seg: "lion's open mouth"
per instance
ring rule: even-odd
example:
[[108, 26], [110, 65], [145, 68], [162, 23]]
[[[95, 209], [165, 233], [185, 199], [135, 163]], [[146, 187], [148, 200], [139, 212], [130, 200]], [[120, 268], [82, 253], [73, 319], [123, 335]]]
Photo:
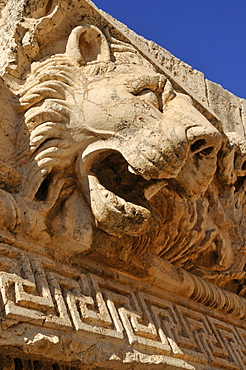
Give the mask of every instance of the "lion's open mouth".
[[98, 227], [110, 234], [119, 237], [125, 234], [133, 236], [137, 236], [150, 231], [156, 223], [157, 217], [148, 201], [152, 197], [167, 183], [163, 180], [153, 180], [147, 181], [142, 176], [135, 174], [133, 169], [129, 165], [122, 155], [118, 152], [110, 150], [105, 150], [97, 154], [91, 162], [89, 170], [86, 177], [84, 175], [83, 187], [85, 187], [85, 179], [87, 183], [88, 192], [86, 197], [90, 205]]

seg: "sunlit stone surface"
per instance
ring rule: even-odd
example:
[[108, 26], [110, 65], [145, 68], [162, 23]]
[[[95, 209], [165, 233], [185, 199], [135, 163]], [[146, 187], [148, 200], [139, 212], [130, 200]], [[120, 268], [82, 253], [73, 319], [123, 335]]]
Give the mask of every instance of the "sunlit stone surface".
[[0, 35], [0, 99], [1, 103], [0, 158], [0, 313], [0, 369], [9, 370], [30, 369], [185, 369], [206, 370], [246, 368], [245, 209], [246, 142], [244, 137], [246, 103], [214, 83], [152, 42], [145, 40], [105, 13], [98, 10], [90, 0], [0, 0], [2, 12]]

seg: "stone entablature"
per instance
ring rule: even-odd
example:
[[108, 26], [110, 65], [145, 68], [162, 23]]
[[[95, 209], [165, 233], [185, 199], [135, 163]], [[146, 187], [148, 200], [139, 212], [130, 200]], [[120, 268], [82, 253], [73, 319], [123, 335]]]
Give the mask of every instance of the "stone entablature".
[[20, 1], [0, 2], [2, 9], [0, 36], [0, 98], [2, 106], [0, 140], [0, 208], [1, 212], [0, 275], [0, 295], [1, 319], [0, 353], [4, 369], [37, 368], [53, 369], [74, 368], [154, 368], [210, 370], [215, 369], [242, 369], [246, 368], [245, 333], [246, 297], [245, 206], [246, 145], [245, 140], [245, 101], [234, 96], [175, 58], [162, 48], [138, 36], [121, 24], [95, 7], [91, 1], [68, 0]]
[[[5, 347], [14, 343], [18, 348], [22, 348], [30, 357], [43, 358], [53, 363], [74, 363], [78, 361], [85, 362], [89, 365], [111, 368], [122, 362], [134, 365], [143, 363], [170, 364], [173, 368], [196, 369], [198, 364], [201, 369], [242, 369], [246, 364], [245, 338], [246, 334], [245, 318], [246, 312], [244, 301], [235, 295], [202, 280], [159, 259], [152, 260], [152, 272], [146, 279], [137, 280], [126, 275], [106, 268], [96, 263], [84, 261], [79, 269], [65, 266], [48, 258], [25, 252], [4, 243], [1, 247], [1, 262], [0, 285], [3, 321], [0, 344]], [[87, 358], [91, 347], [95, 347], [91, 359]]]

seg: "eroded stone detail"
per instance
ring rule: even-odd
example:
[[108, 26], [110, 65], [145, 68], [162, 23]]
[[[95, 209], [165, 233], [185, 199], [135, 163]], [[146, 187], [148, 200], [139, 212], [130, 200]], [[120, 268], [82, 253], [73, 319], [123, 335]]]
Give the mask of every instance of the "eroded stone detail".
[[[246, 269], [245, 238], [245, 177], [246, 173], [245, 102], [205, 79], [203, 75], [167, 55], [159, 47], [139, 37], [100, 11], [88, 0], [66, 0], [22, 1], [0, 1], [2, 12], [0, 36], [1, 64], [0, 99], [4, 108], [0, 113], [2, 127], [0, 135], [0, 209], [1, 213], [0, 282], [3, 338], [9, 347], [19, 346], [26, 355], [59, 361], [91, 364], [85, 352], [97, 353], [93, 346], [99, 337], [105, 345], [92, 366], [108, 364], [109, 359], [123, 364], [133, 363], [163, 364], [180, 369], [243, 369], [245, 365], [245, 273]], [[64, 338], [76, 348], [64, 355], [65, 339], [61, 339], [60, 332], [69, 334]], [[29, 360], [18, 354], [18, 361], [12, 367]], [[108, 349], [113, 340], [118, 350]], [[16, 342], [9, 340], [13, 330]]]

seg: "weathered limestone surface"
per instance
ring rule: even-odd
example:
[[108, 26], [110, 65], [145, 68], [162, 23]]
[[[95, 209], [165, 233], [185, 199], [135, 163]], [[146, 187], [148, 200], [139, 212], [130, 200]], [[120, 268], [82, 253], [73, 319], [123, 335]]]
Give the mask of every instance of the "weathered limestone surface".
[[[242, 131], [243, 123], [242, 115], [243, 105], [245, 105], [245, 99], [240, 99], [217, 84], [205, 79], [203, 73], [194, 69], [190, 66], [177, 58], [167, 51], [152, 41], [147, 40], [133, 32], [120, 22], [114, 19], [114, 21], [119, 29], [138, 45], [148, 52], [152, 56], [174, 76], [181, 83], [194, 94], [198, 98], [209, 105], [222, 121], [223, 128], [228, 131], [235, 131], [245, 135]], [[110, 20], [112, 20], [112, 18], [104, 12], [105, 17]], [[237, 126], [232, 127], [233, 123]]]
[[109, 16], [107, 13], [103, 12], [103, 13], [107, 19], [112, 21], [117, 24], [117, 29], [121, 31], [126, 35], [140, 47], [144, 49], [154, 60], [160, 63], [166, 70], [170, 72], [172, 77], [177, 78], [178, 82], [183, 84], [188, 89], [194, 93], [200, 100], [207, 103], [207, 99], [205, 79], [203, 73], [194, 69], [190, 66], [174, 56], [168, 51], [164, 49], [152, 41], [147, 40], [128, 28], [125, 25]]
[[2, 12], [0, 35], [0, 123], [0, 319], [0, 370], [36, 369], [186, 369], [193, 370], [246, 369], [246, 257], [245, 248], [246, 102], [205, 78], [202, 73], [191, 68], [151, 41], [145, 40], [87, 0], [0, 0]]

